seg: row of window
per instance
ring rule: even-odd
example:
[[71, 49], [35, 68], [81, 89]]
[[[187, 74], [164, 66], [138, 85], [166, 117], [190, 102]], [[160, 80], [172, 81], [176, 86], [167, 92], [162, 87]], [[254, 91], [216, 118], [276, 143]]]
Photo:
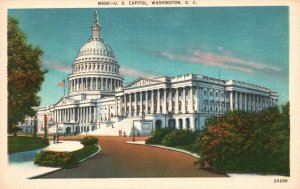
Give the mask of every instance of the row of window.
[[89, 64], [84, 63], [80, 64], [75, 64], [73, 67], [73, 71], [74, 73], [90, 71], [102, 71], [111, 72], [119, 74], [119, 70], [117, 66], [112, 65], [108, 64], [95, 64], [97, 63]]

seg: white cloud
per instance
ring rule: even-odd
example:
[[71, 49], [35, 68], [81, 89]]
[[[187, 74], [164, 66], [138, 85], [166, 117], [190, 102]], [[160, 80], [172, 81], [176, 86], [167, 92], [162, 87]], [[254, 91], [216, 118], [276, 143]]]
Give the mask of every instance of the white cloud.
[[153, 78], [158, 77], [157, 75], [143, 72], [142, 71], [131, 68], [126, 67], [122, 66], [120, 68], [120, 74], [124, 76], [139, 77]]
[[66, 73], [71, 73], [72, 69], [71, 70], [72, 66], [70, 65], [64, 65], [63, 63], [56, 61], [51, 61], [45, 60], [47, 61], [43, 61], [42, 66], [46, 69], [60, 71]]
[[206, 52], [199, 50], [186, 50], [192, 54], [188, 55], [175, 54], [167, 52], [162, 52], [161, 51], [160, 56], [167, 58], [171, 60], [176, 60], [184, 62], [189, 62], [196, 63], [223, 68], [228, 70], [232, 70], [239, 71], [247, 73], [253, 73], [258, 70], [279, 73], [277, 72], [281, 72], [281, 68], [261, 63], [258, 63], [239, 58], [234, 56], [228, 51], [225, 52], [224, 48], [222, 47], [218, 47], [218, 51], [223, 51], [224, 54], [218, 54], [210, 52]]

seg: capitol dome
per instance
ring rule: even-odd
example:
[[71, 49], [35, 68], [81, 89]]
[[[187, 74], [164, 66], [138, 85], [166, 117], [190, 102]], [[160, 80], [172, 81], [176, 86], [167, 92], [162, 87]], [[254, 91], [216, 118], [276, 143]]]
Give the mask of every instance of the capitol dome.
[[113, 95], [115, 89], [123, 85], [123, 76], [120, 75], [119, 72], [120, 65], [118, 64], [113, 51], [111, 47], [105, 42], [101, 36], [101, 28], [98, 19], [98, 15], [95, 11], [94, 18], [94, 22], [91, 28], [91, 37], [80, 49], [74, 62], [72, 66], [72, 74], [70, 74], [68, 78], [69, 82], [69, 95], [75, 95], [84, 94], [96, 97], [98, 98]]
[[77, 59], [84, 58], [95, 57], [99, 58], [104, 57], [115, 59], [113, 51], [111, 47], [101, 39], [97, 40], [91, 40], [84, 44], [79, 51], [77, 58]]

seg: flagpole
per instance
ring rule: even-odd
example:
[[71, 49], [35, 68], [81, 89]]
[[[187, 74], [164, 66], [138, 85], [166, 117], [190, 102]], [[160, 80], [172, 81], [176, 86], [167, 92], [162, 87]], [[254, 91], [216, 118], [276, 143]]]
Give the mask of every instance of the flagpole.
[[63, 86], [64, 88], [64, 97], [65, 95], [65, 88], [66, 82], [65, 84], [65, 79], [63, 80], [64, 84]]
[[65, 95], [65, 79], [64, 81], [64, 97]]

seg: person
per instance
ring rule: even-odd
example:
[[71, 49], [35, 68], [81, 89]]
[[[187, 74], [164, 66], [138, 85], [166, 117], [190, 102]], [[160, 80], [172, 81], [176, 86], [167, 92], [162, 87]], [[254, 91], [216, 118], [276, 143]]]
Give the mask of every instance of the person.
[[53, 136], [53, 144], [57, 143], [56, 142], [56, 138], [57, 139], [56, 133], [54, 133]]
[[124, 130], [124, 137], [126, 137], [126, 132]]
[[59, 133], [57, 133], [57, 143], [59, 143], [60, 137]]

